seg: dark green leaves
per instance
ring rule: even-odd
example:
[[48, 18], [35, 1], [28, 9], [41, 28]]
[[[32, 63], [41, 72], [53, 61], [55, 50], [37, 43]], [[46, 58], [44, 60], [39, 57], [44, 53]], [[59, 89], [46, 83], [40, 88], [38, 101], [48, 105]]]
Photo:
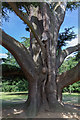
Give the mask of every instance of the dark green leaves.
[[71, 10], [71, 11], [76, 9], [80, 6], [80, 2], [68, 2], [67, 5], [67, 9]]
[[58, 49], [64, 46], [66, 46], [66, 41], [70, 41], [75, 38], [76, 38], [76, 35], [75, 32], [71, 29], [75, 27], [71, 27], [69, 28], [65, 28], [65, 31], [61, 33], [60, 32], [58, 38], [58, 42], [57, 49]]

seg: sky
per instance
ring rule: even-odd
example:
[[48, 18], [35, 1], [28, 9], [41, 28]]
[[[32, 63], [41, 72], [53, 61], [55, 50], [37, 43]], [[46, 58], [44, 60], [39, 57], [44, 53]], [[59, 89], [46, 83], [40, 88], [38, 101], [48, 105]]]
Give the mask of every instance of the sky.
[[[25, 29], [26, 26], [23, 22], [19, 17], [14, 14], [16, 13], [9, 13], [9, 21], [4, 21], [6, 20], [2, 19], [2, 29], [8, 34], [13, 37], [17, 40], [21, 42], [21, 40], [22, 42], [21, 37], [25, 37], [29, 38], [30, 35], [29, 32], [28, 33]], [[74, 29], [73, 29], [77, 35], [78, 33], [78, 8], [77, 10], [73, 10], [71, 13], [71, 11], [67, 11], [65, 17], [64, 21], [60, 29], [60, 32], [63, 32], [64, 30], [64, 28], [73, 27], [74, 25]], [[3, 58], [7, 57], [6, 52], [7, 54], [7, 50], [1, 46], [0, 47], [0, 58], [3, 57]], [[68, 42], [67, 46], [65, 47], [63, 47], [63, 49], [67, 48], [67, 47], [76, 45], [78, 42], [78, 38], [73, 39], [72, 41]]]

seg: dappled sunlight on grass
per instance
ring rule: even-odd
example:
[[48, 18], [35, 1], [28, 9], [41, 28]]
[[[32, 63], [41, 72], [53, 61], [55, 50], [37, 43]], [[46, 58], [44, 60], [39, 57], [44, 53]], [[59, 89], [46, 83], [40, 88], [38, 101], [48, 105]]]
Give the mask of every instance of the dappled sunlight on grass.
[[70, 114], [72, 113], [69, 112], [67, 113], [62, 113], [63, 118], [72, 118], [75, 117], [73, 118], [78, 118], [78, 117], [77, 113]]
[[[15, 118], [27, 118], [26, 113], [27, 112], [24, 106], [25, 106], [25, 101], [26, 101], [28, 97], [28, 93], [27, 95], [28, 92], [15, 92], [17, 93], [13, 92], [5, 92], [7, 93], [2, 93], [2, 110], [3, 108], [2, 116], [6, 118], [12, 118], [10, 117]], [[77, 111], [79, 111], [80, 105], [78, 103], [78, 99], [80, 99], [80, 95], [78, 94], [72, 94], [66, 93], [64, 94], [63, 95], [63, 100], [64, 104], [63, 104], [65, 108], [63, 109], [65, 110], [59, 111], [55, 111], [54, 113], [50, 112], [48, 112], [48, 111], [44, 113], [44, 112], [38, 115], [37, 118], [45, 118], [46, 115], [46, 118], [55, 118], [53, 117], [58, 118], [78, 118]], [[1, 95], [0, 98], [1, 100]]]
[[[25, 116], [24, 113], [25, 115], [24, 108], [24, 103], [19, 102], [21, 103], [15, 102], [17, 103], [9, 102], [8, 101], [7, 105], [5, 101], [5, 105], [4, 103], [2, 111], [2, 116], [6, 118], [15, 118], [19, 117], [20, 119], [20, 115], [23, 116], [24, 117]], [[22, 114], [23, 114], [24, 115], [22, 115]]]
[[14, 114], [19, 114], [23, 112], [23, 110], [20, 110], [14, 109]]
[[[27, 92], [15, 92], [17, 93], [13, 92], [4, 92], [6, 93], [2, 92], [2, 96], [0, 96], [0, 99], [2, 99], [4, 103], [4, 99], [6, 101], [10, 101], [15, 102], [23, 100], [23, 101], [27, 100], [28, 97]], [[20, 95], [20, 93], [21, 93], [21, 94]], [[24, 95], [24, 93], [25, 93], [25, 94]]]
[[72, 104], [80, 104], [80, 94], [76, 93], [70, 93], [72, 94], [67, 93], [63, 93], [63, 99], [62, 97], [63, 102], [69, 103]]

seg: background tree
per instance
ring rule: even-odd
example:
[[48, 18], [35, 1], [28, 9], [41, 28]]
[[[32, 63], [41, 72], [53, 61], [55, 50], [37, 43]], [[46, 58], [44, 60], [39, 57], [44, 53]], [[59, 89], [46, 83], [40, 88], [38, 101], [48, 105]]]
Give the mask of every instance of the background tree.
[[[73, 52], [77, 51], [80, 49], [80, 45], [77, 45], [73, 47], [68, 48], [65, 50], [61, 50], [61, 48], [57, 50], [58, 39], [58, 35], [60, 28], [60, 27], [64, 20], [65, 15], [66, 7], [71, 9], [71, 10], [76, 8], [79, 4], [79, 3], [54, 2], [49, 3], [45, 2], [39, 3], [35, 3], [21, 2], [23, 3], [15, 2], [6, 2], [8, 3], [3, 3], [2, 12], [3, 10], [3, 15], [5, 15], [5, 10], [8, 9], [11, 11], [14, 11], [17, 16], [26, 24], [27, 24], [30, 30], [30, 48], [28, 49], [21, 43], [16, 40], [7, 34], [3, 31], [2, 32], [2, 42], [0, 38], [0, 44], [2, 43], [2, 44], [15, 58], [28, 81], [29, 85], [29, 94], [27, 102], [27, 107], [29, 114], [27, 115], [33, 115], [37, 113], [40, 108], [52, 110], [59, 108], [59, 106], [62, 107], [59, 101], [61, 101], [61, 97], [62, 89], [67, 86], [75, 82], [80, 80], [80, 74], [78, 74], [80, 71], [78, 72], [77, 73], [79, 66], [80, 68], [80, 63], [78, 63], [75, 67], [68, 71], [58, 76], [58, 69], [61, 65], [66, 57]], [[23, 7], [24, 8], [26, 12], [23, 11]], [[64, 33], [63, 36], [65, 36]], [[15, 45], [15, 50], [14, 48]]]
[[[8, 51], [7, 56], [8, 56], [4, 61], [2, 65], [2, 91], [5, 92], [12, 92], [27, 91], [28, 89], [28, 84], [27, 79], [26, 81], [24, 74], [23, 76], [23, 72], [22, 72], [20, 67], [11, 53]], [[30, 39], [28, 38], [22, 37], [22, 38], [24, 41], [20, 43], [24, 44], [27, 48], [31, 45], [29, 43]]]

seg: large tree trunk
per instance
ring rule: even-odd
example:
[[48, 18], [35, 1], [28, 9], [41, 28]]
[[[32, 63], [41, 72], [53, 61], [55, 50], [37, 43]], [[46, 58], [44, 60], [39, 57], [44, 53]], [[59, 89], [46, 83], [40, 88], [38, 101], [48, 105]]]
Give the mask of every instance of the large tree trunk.
[[28, 117], [31, 116], [29, 117], [34, 116], [35, 116], [38, 111], [38, 95], [37, 82], [36, 77], [34, 82], [29, 82], [28, 95], [28, 100], [26, 102], [27, 113]]
[[[13, 38], [8, 35], [4, 32], [3, 33], [2, 40], [2, 44], [5, 48], [11, 52], [20, 66], [24, 74], [28, 81], [29, 85], [29, 92], [28, 99], [25, 106], [27, 107], [27, 115], [31, 117], [35, 115], [39, 110], [41, 107], [41, 110], [47, 110], [45, 109], [52, 110], [57, 110], [60, 105], [61, 108], [61, 105], [58, 100], [58, 99], [61, 100], [61, 92], [62, 92], [60, 88], [62, 88], [61, 84], [59, 85], [56, 80], [57, 78], [57, 67], [56, 63], [57, 59], [56, 60], [57, 49], [57, 45], [58, 33], [61, 25], [64, 19], [66, 4], [61, 2], [56, 10], [51, 12], [49, 5], [46, 3], [41, 3], [41, 11], [38, 6], [37, 8], [32, 7], [30, 8], [30, 12], [29, 21], [27, 16], [20, 12], [15, 3], [10, 2], [9, 5], [12, 7], [14, 12], [29, 26], [31, 30], [31, 34], [30, 38], [31, 42], [30, 51], [29, 51], [20, 43]], [[1, 40], [0, 38], [0, 42], [1, 44]], [[62, 85], [65, 86], [65, 85], [66, 84]], [[15, 50], [14, 48], [15, 45]], [[58, 93], [58, 97], [57, 95]]]
[[[30, 27], [32, 35], [31, 41], [32, 43], [32, 45], [30, 49], [31, 51], [29, 55], [29, 53], [28, 50], [20, 43], [9, 36], [5, 33], [3, 31], [3, 38], [2, 45], [11, 52], [17, 61], [26, 77], [28, 79], [29, 85], [29, 94], [26, 106], [28, 106], [28, 115], [35, 115], [39, 108], [42, 107], [42, 109], [55, 109], [59, 104], [57, 100], [57, 90], [56, 77], [57, 73], [56, 68], [56, 60], [57, 44], [58, 32], [61, 24], [63, 21], [65, 12], [61, 10], [62, 5], [61, 7], [60, 5], [60, 13], [62, 13], [62, 14], [58, 19], [56, 15], [57, 15], [59, 11], [56, 10], [56, 14], [51, 12], [49, 7], [47, 3], [41, 3], [41, 11], [39, 7], [36, 7], [38, 8], [32, 7], [30, 9], [30, 13], [29, 20], [26, 20], [29, 18], [25, 16], [20, 12], [15, 3], [11, 3], [11, 1], [9, 4], [13, 9], [16, 14]], [[37, 54], [34, 50], [33, 45], [35, 45], [35, 50], [37, 50]], [[34, 43], [34, 41], [32, 41], [34, 38], [37, 43]], [[31, 54], [32, 52], [32, 56], [30, 54]], [[14, 48], [15, 45], [15, 50]]]

